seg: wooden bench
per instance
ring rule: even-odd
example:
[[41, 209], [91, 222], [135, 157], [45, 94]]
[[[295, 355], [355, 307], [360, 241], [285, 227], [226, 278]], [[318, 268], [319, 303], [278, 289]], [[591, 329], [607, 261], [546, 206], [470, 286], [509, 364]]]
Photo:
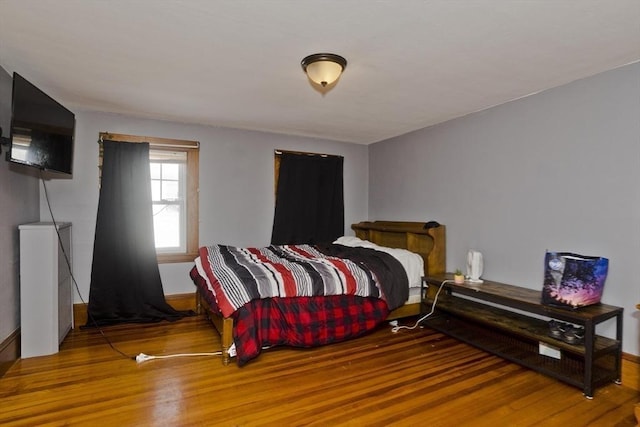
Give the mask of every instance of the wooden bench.
[[[445, 282], [443, 291], [438, 298], [435, 315], [426, 319], [423, 324], [487, 351], [580, 388], [587, 398], [592, 398], [595, 387], [614, 381], [619, 384], [621, 376], [622, 336], [622, 308], [603, 304], [598, 304], [576, 309], [565, 309], [541, 304], [541, 291], [486, 280], [480, 284], [469, 283], [455, 284], [451, 274], [427, 276], [423, 281], [421, 313], [429, 313], [435, 289]], [[572, 345], [550, 336], [548, 321], [552, 319], [583, 326], [585, 330], [584, 342], [578, 345]], [[616, 319], [616, 338], [595, 335], [596, 325], [612, 318]]]

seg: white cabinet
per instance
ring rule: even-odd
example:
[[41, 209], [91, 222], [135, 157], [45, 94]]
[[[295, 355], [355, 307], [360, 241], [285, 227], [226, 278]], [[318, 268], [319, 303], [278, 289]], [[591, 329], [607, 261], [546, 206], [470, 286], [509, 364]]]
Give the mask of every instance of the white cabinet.
[[[60, 344], [73, 326], [72, 280], [70, 271], [71, 255], [71, 223], [57, 223], [59, 238], [53, 223], [40, 222], [20, 225], [20, 275], [21, 357], [26, 358], [57, 353]], [[65, 252], [70, 260], [68, 265]], [[64, 248], [63, 253], [60, 242]]]

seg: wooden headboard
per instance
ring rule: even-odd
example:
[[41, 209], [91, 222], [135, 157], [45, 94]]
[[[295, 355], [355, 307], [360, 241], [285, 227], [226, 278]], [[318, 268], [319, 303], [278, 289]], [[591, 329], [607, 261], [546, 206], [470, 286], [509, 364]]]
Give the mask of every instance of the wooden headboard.
[[406, 249], [421, 255], [424, 260], [424, 275], [444, 273], [446, 269], [446, 228], [443, 224], [432, 228], [425, 228], [425, 223], [417, 222], [382, 221], [366, 221], [351, 225], [358, 238], [370, 241], [381, 246]]

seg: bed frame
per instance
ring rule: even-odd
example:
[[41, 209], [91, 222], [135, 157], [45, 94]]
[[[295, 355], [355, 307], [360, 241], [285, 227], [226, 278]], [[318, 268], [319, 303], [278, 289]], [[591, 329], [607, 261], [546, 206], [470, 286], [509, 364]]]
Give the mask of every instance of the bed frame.
[[[370, 222], [355, 223], [351, 227], [359, 238], [370, 241], [381, 246], [406, 249], [421, 255], [424, 260], [424, 275], [445, 273], [446, 265], [446, 229], [444, 225], [429, 228], [425, 228], [426, 223], [418, 222], [376, 221]], [[233, 319], [223, 317], [216, 311], [211, 310], [207, 301], [196, 291], [197, 314], [206, 314], [221, 336], [222, 358], [223, 365], [228, 365], [230, 361], [228, 351], [233, 342]], [[419, 303], [413, 304], [406, 304], [394, 310], [388, 315], [389, 320], [419, 315]]]

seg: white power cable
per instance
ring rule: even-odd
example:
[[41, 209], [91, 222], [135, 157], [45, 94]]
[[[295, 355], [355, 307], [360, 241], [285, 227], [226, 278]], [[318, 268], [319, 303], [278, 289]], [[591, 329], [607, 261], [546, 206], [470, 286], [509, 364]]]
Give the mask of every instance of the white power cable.
[[443, 288], [444, 284], [451, 282], [455, 282], [452, 280], [444, 280], [440, 285], [437, 291], [432, 304], [431, 311], [416, 321], [414, 325], [410, 326], [398, 325], [396, 320], [389, 323], [392, 327], [391, 331], [396, 334], [399, 330], [404, 329], [412, 330], [418, 327], [420, 323], [430, 316], [434, 313], [439, 294]]
[[165, 359], [179, 357], [204, 356], [218, 356], [222, 355], [222, 352], [214, 352], [210, 353], [185, 353], [181, 354], [161, 355], [156, 356], [154, 355], [149, 355], [142, 353], [138, 354], [135, 359], [137, 363], [142, 363], [146, 361], [157, 359]]

